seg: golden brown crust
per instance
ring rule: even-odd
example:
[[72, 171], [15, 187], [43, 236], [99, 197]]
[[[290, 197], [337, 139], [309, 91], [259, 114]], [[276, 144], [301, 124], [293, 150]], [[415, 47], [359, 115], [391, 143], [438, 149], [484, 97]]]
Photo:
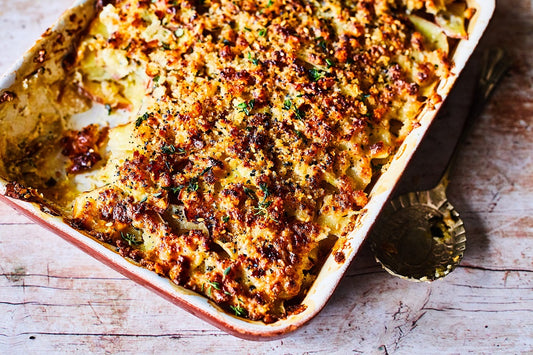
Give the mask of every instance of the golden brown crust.
[[[271, 322], [304, 309], [297, 304], [316, 276], [326, 246], [353, 229], [360, 210], [367, 204], [370, 183], [387, 167], [396, 150], [417, 123], [417, 116], [423, 105], [438, 101], [434, 83], [450, 74], [447, 52], [414, 30], [406, 10], [433, 9], [433, 2], [375, 0], [343, 1], [266, 0], [156, 1], [121, 0], [100, 2], [101, 11], [77, 49], [77, 57], [73, 67], [73, 80], [87, 96], [112, 110], [129, 108], [134, 116], [128, 124], [109, 129], [109, 142], [104, 144], [108, 133], [92, 125], [80, 131], [68, 131], [63, 140], [63, 154], [71, 158], [70, 174], [93, 169], [101, 158], [102, 170], [93, 188], [76, 196], [68, 214], [72, 224], [117, 247], [123, 255], [189, 289], [199, 292], [240, 316]], [[346, 259], [340, 250], [334, 257], [339, 264]]]
[[[143, 75], [146, 88], [142, 114], [134, 120], [130, 138], [137, 143], [131, 154], [116, 165], [116, 177], [99, 195], [83, 195], [77, 199], [74, 216], [90, 229], [114, 241], [124, 254], [180, 284], [203, 293], [218, 303], [252, 319], [274, 320], [287, 314], [282, 302], [303, 295], [311, 280], [320, 239], [344, 236], [367, 201], [366, 187], [416, 123], [416, 114], [427, 99], [420, 93], [447, 72], [446, 53], [430, 54], [399, 6], [388, 1], [358, 1], [351, 3], [273, 0], [264, 2], [242, 1], [169, 2], [121, 1], [105, 7], [92, 29], [92, 35], [80, 44], [78, 64], [82, 87], [89, 92], [96, 85], [115, 85], [117, 99], [106, 99], [110, 104], [130, 99], [123, 89]], [[93, 67], [105, 69], [101, 77], [91, 79]], [[391, 133], [390, 121], [395, 120], [401, 126]], [[345, 257], [337, 253], [334, 259], [342, 263]], [[92, 95], [105, 99], [97, 89]], [[87, 57], [94, 63], [87, 70]]]

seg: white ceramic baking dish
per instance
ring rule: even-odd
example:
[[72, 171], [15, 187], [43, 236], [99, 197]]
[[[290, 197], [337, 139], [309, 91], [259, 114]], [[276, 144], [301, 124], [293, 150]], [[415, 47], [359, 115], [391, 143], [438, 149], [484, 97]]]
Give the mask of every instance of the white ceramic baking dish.
[[[35, 203], [11, 199], [4, 196], [9, 182], [2, 174], [2, 159], [6, 159], [7, 149], [4, 142], [21, 139], [32, 133], [37, 114], [21, 119], [19, 111], [39, 98], [39, 92], [16, 92], [16, 87], [24, 84], [25, 79], [37, 72], [45, 91], [47, 83], [52, 83], [64, 75], [63, 62], [73, 44], [95, 14], [97, 0], [79, 0], [61, 17], [54, 27], [46, 32], [0, 81], [0, 172], [0, 199], [21, 211], [43, 226], [52, 230], [65, 239], [99, 260], [140, 284], [151, 289], [175, 304], [222, 329], [241, 337], [251, 339], [270, 338], [286, 334], [300, 327], [311, 319], [325, 306], [349, 265], [354, 258], [408, 163], [424, 136], [441, 105], [423, 110], [420, 119], [420, 126], [412, 131], [395, 156], [390, 167], [379, 179], [372, 190], [369, 201], [354, 231], [337, 242], [304, 300], [305, 311], [271, 324], [244, 320], [228, 313], [202, 296], [176, 285], [152, 272], [131, 263], [100, 242], [79, 232], [70, 226], [59, 216], [52, 215], [46, 207]], [[476, 8], [476, 13], [469, 23], [468, 39], [460, 41], [453, 55], [454, 67], [452, 76], [438, 85], [438, 93], [445, 98], [474, 50], [490, 20], [495, 7], [495, 0], [469, 1], [469, 6]], [[335, 261], [335, 253], [343, 254], [342, 262]], [[11, 101], [13, 92], [17, 97], [17, 104]]]

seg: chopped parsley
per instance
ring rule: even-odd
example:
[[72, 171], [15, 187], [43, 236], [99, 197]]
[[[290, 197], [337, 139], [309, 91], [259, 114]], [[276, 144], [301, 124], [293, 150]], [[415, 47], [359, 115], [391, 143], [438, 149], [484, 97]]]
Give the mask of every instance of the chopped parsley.
[[331, 59], [327, 58], [325, 59], [327, 66], [327, 68], [330, 68], [334, 66], [335, 64]]
[[263, 183], [260, 184], [260, 188], [262, 191], [264, 196], [262, 201], [258, 203], [258, 206], [253, 208], [256, 211], [255, 216], [259, 215], [264, 216], [268, 215], [268, 207], [270, 207], [272, 203], [272, 201], [266, 201], [266, 200], [270, 195], [267, 184]]
[[244, 110], [247, 110], [248, 106], [249, 105], [245, 102], [243, 102], [237, 105], [237, 106], [240, 110], [244, 112]]
[[167, 145], [166, 145], [161, 148], [162, 153], [165, 154], [170, 155], [176, 153], [176, 148], [171, 144]]
[[190, 192], [193, 192], [198, 191], [199, 188], [198, 179], [197, 177], [193, 178], [189, 181], [188, 189], [186, 189]]
[[239, 112], [242, 112], [246, 114], [246, 115], [250, 115], [251, 112], [255, 104], [255, 99], [253, 99], [248, 102], [243, 102], [237, 105], [237, 107], [239, 110]]
[[263, 183], [261, 183], [260, 186], [260, 188], [264, 195], [264, 199], [266, 199], [270, 194], [270, 192], [269, 192], [267, 184]]
[[258, 65], [259, 64], [259, 60], [257, 58], [253, 58], [250, 52], [248, 52], [248, 60], [254, 64], [254, 65]]
[[230, 307], [235, 314], [236, 315], [241, 317], [245, 317], [247, 314], [247, 310], [239, 306], [230, 306]]
[[293, 111], [298, 119], [302, 120], [304, 117], [304, 113], [295, 106], [290, 99], [286, 99], [283, 104], [283, 105], [282, 109], [287, 110], [293, 109]]
[[317, 81], [324, 77], [324, 72], [318, 69], [314, 68], [313, 68], [309, 70], [309, 75], [313, 81]]
[[130, 246], [135, 245], [139, 245], [143, 243], [143, 239], [142, 236], [139, 236], [132, 233], [128, 233], [120, 232], [121, 238], [126, 241], [127, 241]]
[[257, 199], [256, 195], [255, 194], [254, 190], [250, 189], [252, 188], [244, 187], [244, 191], [249, 197], [253, 199]]
[[264, 216], [268, 214], [268, 208], [272, 203], [272, 201], [262, 201], [264, 202], [259, 202], [258, 206], [253, 209], [256, 211], [255, 215], [258, 216]]
[[208, 281], [208, 282], [213, 288], [217, 290], [221, 290], [220, 284], [218, 282]]
[[141, 124], [148, 119], [150, 115], [147, 112], [140, 116], [136, 119], [135, 126], [136, 128], [140, 127]]
[[222, 219], [224, 223], [227, 223], [230, 219], [230, 217], [228, 216], [224, 216]]
[[297, 118], [301, 120], [304, 118], [304, 113], [300, 110], [298, 108], [294, 108], [294, 112]]
[[208, 166], [210, 167], [205, 168], [200, 175], [201, 176], [205, 175], [207, 173], [211, 170], [212, 170], [212, 166]]
[[258, 30], [258, 32], [259, 36], [264, 37], [266, 35], [267, 31], [267, 29], [266, 28], [262, 28]]
[[185, 187], [182, 185], [180, 185], [176, 187], [164, 187], [161, 189], [168, 191], [169, 191], [175, 194], [177, 194]]
[[163, 41], [162, 46], [164, 50], [170, 50], [171, 48], [169, 44], [168, 43], [164, 43]]
[[223, 273], [225, 277], [226, 276], [229, 274], [231, 270], [231, 266], [230, 266], [226, 268]]

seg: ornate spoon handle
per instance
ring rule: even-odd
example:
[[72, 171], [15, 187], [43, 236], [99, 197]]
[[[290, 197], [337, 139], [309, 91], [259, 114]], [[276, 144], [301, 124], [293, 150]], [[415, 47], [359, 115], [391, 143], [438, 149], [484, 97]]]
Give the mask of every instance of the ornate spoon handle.
[[464, 124], [460, 138], [457, 141], [452, 154], [449, 159], [446, 169], [441, 177], [436, 189], [441, 189], [445, 191], [449, 183], [451, 173], [454, 167], [462, 144], [470, 134], [474, 125], [473, 124], [482, 112], [487, 101], [493, 92], [499, 81], [509, 69], [511, 65], [511, 59], [503, 48], [492, 48], [484, 53], [483, 61], [483, 65], [478, 83], [474, 92], [474, 97], [465, 123]]

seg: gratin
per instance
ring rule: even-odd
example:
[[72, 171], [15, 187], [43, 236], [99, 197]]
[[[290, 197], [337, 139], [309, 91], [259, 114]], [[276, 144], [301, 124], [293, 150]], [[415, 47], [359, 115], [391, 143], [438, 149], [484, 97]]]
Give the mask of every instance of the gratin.
[[[464, 22], [472, 15], [463, 1], [279, 1], [160, 1], [119, 0], [100, 3], [99, 13], [64, 63], [70, 74], [49, 89], [62, 107], [70, 107], [66, 115], [55, 115], [53, 109], [38, 131], [39, 141], [29, 139], [17, 145], [26, 154], [5, 154], [2, 169], [15, 183], [8, 185], [7, 196], [24, 199], [46, 201], [49, 211], [64, 216], [72, 226], [116, 248], [121, 255], [189, 289], [202, 294], [238, 316], [270, 323], [302, 310], [301, 301], [337, 239], [345, 237], [355, 226], [375, 180], [385, 171], [401, 143], [418, 123], [418, 115], [425, 106], [441, 102], [435, 86], [451, 74], [450, 47], [456, 38], [465, 38]], [[5, 91], [1, 103], [18, 100]], [[338, 263], [345, 261], [341, 250], [334, 255]]]

